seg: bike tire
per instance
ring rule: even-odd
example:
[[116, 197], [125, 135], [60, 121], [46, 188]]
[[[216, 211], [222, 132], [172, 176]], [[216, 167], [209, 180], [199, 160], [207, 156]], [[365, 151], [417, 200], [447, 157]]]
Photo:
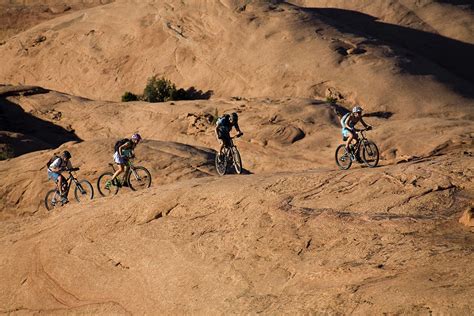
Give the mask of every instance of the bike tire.
[[45, 197], [45, 201], [44, 199], [46, 209], [49, 211], [50, 211], [56, 207], [56, 205], [52, 203], [53, 198], [57, 197], [56, 198], [56, 200], [59, 201], [60, 199], [61, 198], [56, 189], [54, 189], [49, 191], [48, 191]]
[[242, 168], [242, 162], [240, 154], [237, 148], [237, 147], [234, 146], [232, 149], [233, 165], [234, 169], [237, 174], [241, 174], [243, 169]]
[[134, 170], [130, 170], [127, 180], [130, 188], [131, 190], [136, 191], [148, 188], [151, 186], [151, 180], [152, 182], [151, 174], [145, 167], [139, 166], [135, 166]]
[[226, 174], [227, 168], [227, 159], [225, 154], [223, 154], [217, 153], [215, 157], [215, 165], [218, 175], [222, 176]]
[[347, 152], [344, 144], [342, 144], [337, 147], [335, 154], [335, 158], [336, 162], [340, 169], [344, 170], [348, 170], [351, 166], [352, 164], [352, 160], [350, 156]]
[[94, 190], [92, 185], [89, 181], [85, 180], [81, 180], [76, 183], [76, 185], [74, 193], [76, 201], [79, 202], [89, 199], [90, 200], [92, 200], [94, 196]]
[[111, 180], [113, 176], [113, 173], [109, 172], [104, 172], [106, 173], [101, 174], [98, 179], [97, 182], [97, 188], [100, 195], [104, 197], [105, 197], [118, 194], [119, 187], [114, 185], [110, 185], [107, 189], [106, 184], [106, 182]]
[[365, 165], [371, 168], [373, 168], [377, 166], [379, 161], [379, 151], [375, 143], [371, 141], [367, 141], [362, 144], [362, 153], [361, 157]]

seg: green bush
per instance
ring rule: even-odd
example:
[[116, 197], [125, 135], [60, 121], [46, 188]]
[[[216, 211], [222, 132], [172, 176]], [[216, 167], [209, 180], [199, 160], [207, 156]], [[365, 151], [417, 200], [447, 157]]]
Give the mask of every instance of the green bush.
[[137, 101], [139, 100], [139, 97], [135, 94], [131, 92], [128, 91], [123, 94], [121, 99], [123, 103], [124, 102]]
[[12, 147], [7, 144], [4, 144], [4, 145], [0, 147], [0, 161], [3, 160], [9, 159], [14, 157], [15, 156]]
[[213, 118], [211, 122], [211, 125], [216, 125], [217, 121], [219, 117], [218, 109], [216, 107], [215, 110], [214, 114], [213, 116], [212, 114]]
[[326, 100], [327, 103], [332, 104], [336, 104], [337, 100], [336, 98], [332, 97], [327, 97]]
[[168, 80], [162, 77], [158, 78], [157, 76], [152, 76], [154, 77], [149, 78], [146, 86], [143, 93], [143, 100], [150, 102], [163, 102], [176, 100], [179, 91], [183, 89], [177, 90], [175, 84]]

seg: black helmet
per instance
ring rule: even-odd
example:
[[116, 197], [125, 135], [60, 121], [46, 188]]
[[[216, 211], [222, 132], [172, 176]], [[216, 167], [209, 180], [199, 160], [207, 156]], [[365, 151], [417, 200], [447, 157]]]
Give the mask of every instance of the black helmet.
[[237, 121], [238, 119], [238, 114], [235, 112], [234, 112], [231, 114], [232, 118], [233, 121]]
[[71, 157], [71, 155], [69, 151], [64, 151], [63, 153], [63, 157], [67, 159], [70, 159]]

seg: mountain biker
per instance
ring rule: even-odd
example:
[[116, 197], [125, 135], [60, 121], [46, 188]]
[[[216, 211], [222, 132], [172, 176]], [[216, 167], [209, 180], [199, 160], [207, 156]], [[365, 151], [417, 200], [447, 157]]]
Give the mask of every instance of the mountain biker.
[[355, 126], [358, 122], [362, 123], [365, 128], [369, 130], [372, 128], [370, 125], [366, 124], [362, 117], [362, 109], [360, 106], [356, 106], [351, 110], [353, 111], [346, 114], [341, 118], [342, 132], [343, 139], [346, 140], [347, 138], [346, 144], [346, 148], [347, 152], [352, 153], [350, 147], [351, 142], [354, 140], [357, 142], [358, 138], [356, 131]]
[[235, 137], [239, 137], [243, 135], [243, 133], [240, 129], [238, 122], [238, 115], [235, 111], [231, 115], [227, 114], [219, 118], [216, 123], [215, 133], [218, 141], [221, 145], [219, 152], [220, 154], [224, 147], [231, 147], [231, 140], [230, 133], [233, 127], [235, 128], [238, 133]]
[[[136, 133], [132, 135], [131, 139], [124, 139], [117, 142], [114, 155], [114, 161], [118, 166], [118, 170], [114, 174], [110, 182], [114, 185], [120, 185], [116, 179], [121, 173], [125, 171], [125, 175], [127, 175], [129, 170], [127, 163], [129, 159], [134, 157], [134, 150], [136, 146], [142, 139], [140, 134]], [[125, 182], [124, 185], [128, 185]]]
[[69, 151], [65, 151], [59, 156], [54, 156], [48, 163], [48, 169], [47, 167], [48, 174], [48, 178], [55, 181], [56, 185], [61, 197], [61, 201], [63, 204], [68, 203], [67, 197], [64, 195], [67, 185], [65, 177], [61, 173], [66, 170], [72, 169], [72, 165], [70, 161], [71, 155]]

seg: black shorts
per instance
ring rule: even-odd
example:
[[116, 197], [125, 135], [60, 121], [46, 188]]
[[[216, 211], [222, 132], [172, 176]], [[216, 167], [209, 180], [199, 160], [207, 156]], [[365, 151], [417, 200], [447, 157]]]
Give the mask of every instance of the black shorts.
[[218, 138], [222, 140], [224, 145], [224, 146], [229, 147], [231, 146], [231, 139], [230, 134], [227, 130], [218, 128], [217, 132]]

